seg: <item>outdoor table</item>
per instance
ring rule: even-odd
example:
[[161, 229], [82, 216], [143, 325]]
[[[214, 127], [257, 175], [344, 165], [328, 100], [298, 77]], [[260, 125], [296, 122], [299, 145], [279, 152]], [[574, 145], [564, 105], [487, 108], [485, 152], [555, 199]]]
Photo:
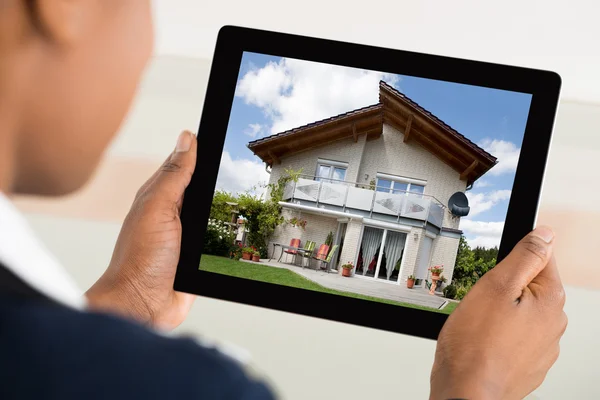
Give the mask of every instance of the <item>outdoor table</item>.
[[298, 252], [296, 253], [303, 254], [309, 250], [300, 247], [296, 247], [279, 243], [273, 243], [273, 251], [271, 257], [270, 259], [269, 257], [269, 262], [275, 255], [276, 247], [281, 247], [281, 252], [279, 257], [278, 262], [281, 262], [281, 259], [283, 254], [285, 250], [294, 250]]

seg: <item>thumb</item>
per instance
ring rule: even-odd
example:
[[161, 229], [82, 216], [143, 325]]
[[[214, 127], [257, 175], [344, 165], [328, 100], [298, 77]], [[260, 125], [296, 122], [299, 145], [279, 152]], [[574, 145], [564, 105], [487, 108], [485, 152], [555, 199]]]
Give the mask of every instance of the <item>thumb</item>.
[[148, 189], [152, 191], [160, 193], [164, 200], [175, 202], [179, 202], [191, 180], [196, 165], [197, 147], [197, 140], [195, 135], [188, 131], [184, 131], [179, 135], [176, 147], [174, 151], [158, 170]]
[[533, 279], [545, 269], [552, 257], [554, 234], [550, 228], [546, 227], [539, 227], [522, 239], [502, 262], [492, 270], [494, 278], [502, 282], [502, 286], [506, 287], [517, 294], [522, 292], [523, 289], [531, 283]]

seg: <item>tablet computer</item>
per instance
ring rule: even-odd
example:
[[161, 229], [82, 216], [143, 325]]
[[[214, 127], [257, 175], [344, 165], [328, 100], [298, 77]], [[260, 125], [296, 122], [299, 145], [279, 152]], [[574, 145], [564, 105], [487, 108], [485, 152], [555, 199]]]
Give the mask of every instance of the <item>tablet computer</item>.
[[561, 84], [560, 76], [552, 72], [409, 52], [237, 27], [225, 27], [219, 32], [198, 133], [198, 163], [182, 207], [183, 243], [174, 287], [178, 291], [427, 338], [436, 338], [448, 316], [476, 281], [497, 264], [534, 225]]

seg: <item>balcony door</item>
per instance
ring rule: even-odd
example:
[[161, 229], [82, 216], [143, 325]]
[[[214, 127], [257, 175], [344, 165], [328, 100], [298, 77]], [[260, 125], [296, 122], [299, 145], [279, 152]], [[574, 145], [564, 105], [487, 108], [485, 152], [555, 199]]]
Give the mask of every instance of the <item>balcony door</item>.
[[356, 268], [355, 275], [382, 281], [397, 283], [399, 279], [406, 242], [408, 237], [407, 233], [388, 229], [384, 229], [375, 227], [365, 226], [363, 232]]

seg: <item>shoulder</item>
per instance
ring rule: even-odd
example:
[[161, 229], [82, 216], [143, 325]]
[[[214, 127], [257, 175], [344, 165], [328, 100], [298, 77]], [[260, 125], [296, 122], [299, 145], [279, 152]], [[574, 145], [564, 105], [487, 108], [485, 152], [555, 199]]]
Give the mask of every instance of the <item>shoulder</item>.
[[[27, 386], [25, 382], [32, 376], [40, 376], [60, 393], [77, 393], [71, 398], [175, 398], [183, 396], [187, 398], [234, 399], [273, 399], [270, 389], [262, 382], [251, 377], [240, 364], [216, 349], [201, 345], [190, 339], [164, 337], [133, 323], [104, 314], [84, 313], [60, 307], [36, 305], [31, 303], [14, 304], [2, 302], [0, 306], [0, 353], [5, 354], [0, 360], [0, 371], [3, 363], [16, 363], [14, 387]], [[36, 371], [32, 375], [31, 364]]]

